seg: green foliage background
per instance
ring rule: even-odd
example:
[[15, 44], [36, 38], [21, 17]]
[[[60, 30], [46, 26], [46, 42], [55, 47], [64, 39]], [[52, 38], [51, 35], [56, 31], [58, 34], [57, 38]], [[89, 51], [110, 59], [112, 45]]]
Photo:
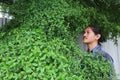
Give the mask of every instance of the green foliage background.
[[[96, 58], [91, 58], [91, 56], [80, 50], [77, 45], [74, 39], [78, 34], [82, 32], [87, 25], [91, 23], [96, 23], [102, 27], [103, 29], [103, 33], [106, 38], [106, 39], [111, 38], [115, 39], [120, 32], [119, 23], [114, 23], [114, 19], [110, 18], [111, 14], [106, 13], [98, 8], [94, 7], [89, 7], [87, 4], [80, 1], [64, 0], [49, 0], [51, 1], [45, 0], [28, 0], [30, 1], [24, 0], [19, 0], [14, 3], [10, 5], [8, 5], [9, 7], [9, 12], [14, 18], [0, 30], [0, 68], [1, 66], [0, 73], [0, 79], [5, 80], [27, 80], [25, 79], [32, 80], [104, 80], [108, 78], [108, 73], [113, 74], [111, 67], [109, 62], [104, 62], [104, 59], [100, 61]], [[108, 35], [111, 34], [111, 36]]]

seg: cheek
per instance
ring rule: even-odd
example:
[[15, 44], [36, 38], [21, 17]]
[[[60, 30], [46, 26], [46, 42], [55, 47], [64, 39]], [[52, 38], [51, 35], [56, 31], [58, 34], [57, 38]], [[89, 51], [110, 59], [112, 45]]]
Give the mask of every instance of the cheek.
[[96, 38], [96, 35], [94, 33], [90, 33], [92, 34], [88, 35], [89, 38], [94, 39]]
[[92, 42], [96, 40], [95, 36], [90, 35], [88, 36], [86, 37], [88, 38], [82, 39], [86, 42]]
[[95, 40], [97, 38], [93, 35], [92, 35], [88, 37], [90, 41], [91, 40]]

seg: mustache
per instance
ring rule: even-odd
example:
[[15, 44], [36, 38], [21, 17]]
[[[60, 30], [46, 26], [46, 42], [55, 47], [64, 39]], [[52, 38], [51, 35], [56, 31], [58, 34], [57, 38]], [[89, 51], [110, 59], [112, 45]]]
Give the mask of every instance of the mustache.
[[85, 36], [83, 36], [83, 39], [87, 37]]

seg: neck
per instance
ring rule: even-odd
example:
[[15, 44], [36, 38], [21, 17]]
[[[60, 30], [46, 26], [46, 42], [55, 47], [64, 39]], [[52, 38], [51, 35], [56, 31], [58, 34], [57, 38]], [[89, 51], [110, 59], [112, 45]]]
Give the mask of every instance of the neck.
[[89, 52], [98, 45], [98, 42], [94, 42], [94, 43], [87, 44], [88, 46], [88, 50]]

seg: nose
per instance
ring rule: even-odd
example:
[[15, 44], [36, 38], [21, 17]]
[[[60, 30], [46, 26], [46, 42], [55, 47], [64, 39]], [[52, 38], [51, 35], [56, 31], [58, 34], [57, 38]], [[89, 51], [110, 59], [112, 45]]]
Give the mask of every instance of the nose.
[[86, 33], [83, 34], [83, 40], [86, 36]]
[[82, 35], [85, 36], [86, 36], [86, 32]]

